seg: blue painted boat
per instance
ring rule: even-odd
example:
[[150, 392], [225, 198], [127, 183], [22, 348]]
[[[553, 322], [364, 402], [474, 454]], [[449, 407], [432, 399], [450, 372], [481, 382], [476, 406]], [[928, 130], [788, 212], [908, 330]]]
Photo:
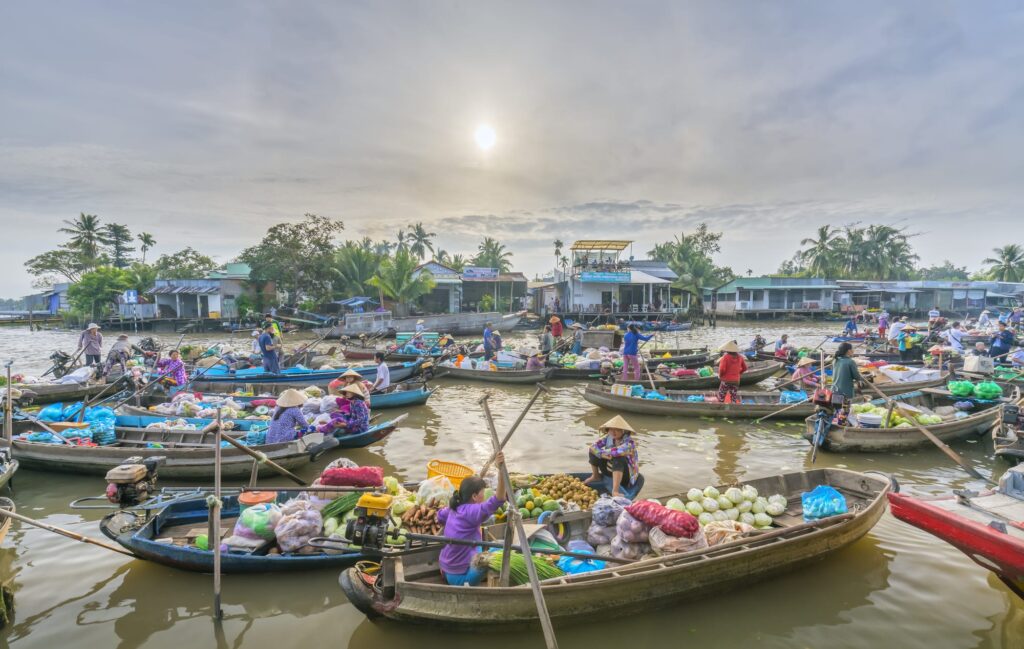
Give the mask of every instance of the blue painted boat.
[[[269, 373], [260, 368], [250, 368], [242, 370], [229, 370], [222, 367], [208, 370], [201, 370], [195, 374], [190, 388], [202, 391], [225, 391], [230, 392], [245, 386], [252, 386], [257, 390], [263, 386], [286, 386], [290, 387], [315, 385], [324, 387], [348, 369], [314, 370], [302, 368], [290, 368], [278, 373]], [[391, 382], [397, 382], [411, 377], [419, 372], [423, 361], [419, 360], [389, 365]], [[376, 366], [358, 366], [351, 368], [360, 374], [364, 379], [372, 382], [376, 379], [377, 371]]]
[[[200, 572], [213, 572], [213, 555], [212, 550], [201, 550], [186, 540], [190, 532], [199, 528], [205, 535], [209, 526], [209, 512], [204, 495], [172, 502], [146, 521], [144, 510], [122, 510], [106, 515], [99, 524], [102, 533], [138, 558], [185, 570]], [[315, 569], [348, 567], [363, 559], [376, 559], [381, 555], [361, 552], [319, 551], [313, 554], [297, 553], [271, 554], [269, 542], [266, 546], [250, 552], [232, 551], [221, 553], [221, 570], [227, 574], [285, 572]], [[223, 496], [222, 524], [230, 529], [239, 515], [237, 495]], [[278, 490], [278, 499], [281, 503], [300, 492], [291, 490]]]
[[[428, 388], [423, 384], [395, 384], [390, 391], [382, 393], [375, 393], [371, 395], [370, 406], [372, 410], [406, 407], [425, 404], [436, 388]], [[235, 396], [225, 393], [203, 393], [203, 402], [208, 403], [211, 407], [223, 400], [229, 398], [241, 405], [245, 405], [255, 401], [275, 398], [267, 395], [243, 396]], [[143, 403], [146, 407], [161, 404], [166, 401], [166, 397], [153, 395], [148, 398], [143, 398]], [[144, 414], [140, 411], [136, 412], [125, 408], [125, 412], [133, 412], [133, 414]]]

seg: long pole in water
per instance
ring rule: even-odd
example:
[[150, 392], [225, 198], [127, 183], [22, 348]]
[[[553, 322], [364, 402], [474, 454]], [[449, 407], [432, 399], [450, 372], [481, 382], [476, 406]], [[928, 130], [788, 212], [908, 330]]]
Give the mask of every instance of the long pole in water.
[[502, 450], [525, 417], [528, 412], [536, 400], [542, 392], [547, 392], [548, 388], [541, 383], [537, 383], [535, 392], [531, 397], [525, 408], [521, 412], [504, 438], [502, 439], [498, 449], [493, 451], [490, 457], [481, 470], [480, 477], [486, 476], [498, 452]]
[[[505, 486], [506, 496], [510, 502], [508, 516], [514, 521], [520, 541], [520, 549], [525, 561], [538, 614], [548, 649], [558, 649], [558, 644], [550, 617], [533, 560], [529, 544], [520, 513], [511, 499], [513, 495], [511, 479], [506, 465], [503, 463], [499, 465], [499, 475]], [[489, 431], [494, 452], [498, 452], [500, 448], [500, 443], [487, 401], [490, 395], [485, 394], [480, 401], [483, 408]], [[510, 558], [509, 545], [510, 537], [507, 533], [503, 554], [503, 573], [505, 562]]]
[[5, 437], [9, 443], [12, 439], [13, 429], [12, 391], [11, 368], [13, 360], [9, 360], [5, 365], [6, 371], [6, 379], [4, 425]]
[[86, 536], [27, 517], [9, 510], [0, 509], [0, 518], [4, 517], [8, 517], [38, 528], [58, 534], [77, 541], [90, 544], [131, 557], [135, 558], [134, 554], [126, 550]]
[[223, 619], [223, 612], [221, 606], [221, 544], [220, 540], [221, 524], [221, 480], [222, 476], [221, 457], [221, 445], [222, 431], [221, 412], [218, 407], [217, 413], [215, 439], [214, 502], [210, 514], [211, 528], [208, 541], [213, 544], [214, 560], [214, 617], [217, 622]]

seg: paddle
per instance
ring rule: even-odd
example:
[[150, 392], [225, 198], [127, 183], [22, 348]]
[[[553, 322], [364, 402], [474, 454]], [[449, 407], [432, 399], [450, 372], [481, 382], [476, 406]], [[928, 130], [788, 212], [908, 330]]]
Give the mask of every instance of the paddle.
[[[974, 477], [990, 484], [995, 484], [995, 482], [981, 474], [975, 469], [966, 463], [963, 458], [925, 427], [921, 425], [913, 418], [908, 418], [908, 422], [948, 456], [964, 469], [968, 473]], [[864, 381], [891, 407], [895, 406], [895, 401], [887, 396], [879, 389], [871, 383]]]
[[527, 413], [541, 393], [550, 391], [542, 383], [538, 383], [534, 393], [513, 424], [509, 431], [501, 441], [498, 450], [494, 451], [481, 470], [479, 475], [482, 477], [486, 476], [498, 452], [502, 450], [513, 434], [525, 417]]
[[6, 509], [0, 509], [0, 517], [8, 517], [39, 528], [48, 531], [82, 542], [90, 544], [135, 558], [135, 555], [126, 550], [86, 536], [30, 518]]
[[[557, 649], [558, 644], [533, 560], [528, 538], [525, 531], [521, 515], [513, 499], [513, 489], [507, 466], [503, 462], [499, 467], [500, 478], [504, 485], [505, 495], [509, 502], [507, 518], [513, 521], [520, 540], [520, 549], [525, 562], [535, 603], [548, 649]], [[484, 413], [491, 439], [492, 449], [495, 454], [500, 452], [501, 446], [488, 405], [489, 394], [485, 394], [480, 400]], [[501, 577], [503, 586], [508, 587], [508, 564], [511, 553], [511, 530], [507, 526], [503, 548]]]
[[[229, 436], [223, 436], [219, 434], [220, 425], [219, 419], [202, 428], [202, 433], [218, 431], [217, 437], [222, 439], [251, 457], [260, 463], [264, 463], [282, 475], [302, 486], [306, 485], [305, 481], [273, 461], [267, 458], [265, 454], [255, 451], [246, 446]], [[216, 445], [219, 449], [219, 440]]]
[[[30, 421], [39, 425], [47, 432], [58, 439], [61, 443], [68, 445], [74, 445], [69, 441], [44, 422], [31, 414], [21, 410], [18, 410], [20, 414]], [[13, 421], [12, 419], [10, 428], [8, 428], [8, 440], [10, 440], [13, 434]]]

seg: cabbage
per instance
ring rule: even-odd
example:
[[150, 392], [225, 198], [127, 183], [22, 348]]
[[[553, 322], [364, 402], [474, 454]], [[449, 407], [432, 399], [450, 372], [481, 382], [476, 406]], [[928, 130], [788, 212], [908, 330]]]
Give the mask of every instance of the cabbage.
[[712, 515], [715, 521], [723, 521], [728, 520], [728, 518], [724, 511], [719, 510], [713, 513]]
[[720, 493], [715, 487], [711, 486], [707, 486], [703, 491], [704, 497], [709, 498], [713, 498], [717, 499], [720, 495]]
[[709, 523], [714, 521], [714, 518], [712, 514], [707, 512], [703, 512], [698, 516], [698, 520], [699, 524], [703, 526]]
[[755, 515], [748, 512], [744, 512], [739, 514], [739, 522], [747, 524], [753, 526], [755, 523]]
[[757, 489], [750, 485], [744, 485], [741, 490], [744, 500], [751, 501], [757, 498], [758, 494]]
[[742, 492], [739, 488], [731, 487], [725, 492], [725, 497], [729, 500], [734, 504], [738, 504], [744, 500]]
[[387, 492], [393, 496], [398, 494], [400, 485], [398, 479], [392, 476], [384, 477], [383, 482], [387, 490]]
[[701, 505], [704, 511], [713, 513], [719, 510], [719, 505], [718, 501], [709, 497], [707, 497], [702, 500]]
[[767, 503], [764, 499], [759, 497], [759, 498], [755, 500], [751, 507], [751, 513], [756, 515], [765, 513], [766, 509]]
[[734, 521], [738, 520], [739, 516], [739, 511], [735, 508], [729, 508], [724, 511], [728, 519]]
[[771, 516], [778, 516], [782, 515], [785, 511], [786, 507], [782, 505], [777, 502], [770, 502], [766, 508], [765, 513]]
[[691, 501], [687, 503], [684, 510], [694, 516], [698, 516], [705, 511], [704, 510], [700, 503]]
[[745, 500], [737, 504], [737, 508], [740, 513], [746, 513], [751, 511], [752, 501]]
[[788, 506], [788, 501], [786, 497], [780, 494], [776, 494], [769, 497], [767, 501], [769, 503], [778, 503], [784, 506]]
[[682, 501], [678, 498], [672, 498], [667, 501], [665, 506], [670, 509], [677, 511], [685, 511], [685, 506]]
[[652, 502], [656, 504], [661, 505], [660, 501], [656, 499], [650, 499], [650, 498], [646, 501]]
[[759, 513], [754, 515], [754, 522], [755, 526], [760, 527], [766, 527], [771, 525], [772, 521], [771, 517], [764, 513]]
[[724, 510], [733, 507], [733, 503], [730, 499], [723, 495], [716, 498], [719, 505], [719, 509]]
[[699, 489], [695, 488], [691, 488], [687, 493], [687, 501], [698, 502], [703, 499], [703, 492]]

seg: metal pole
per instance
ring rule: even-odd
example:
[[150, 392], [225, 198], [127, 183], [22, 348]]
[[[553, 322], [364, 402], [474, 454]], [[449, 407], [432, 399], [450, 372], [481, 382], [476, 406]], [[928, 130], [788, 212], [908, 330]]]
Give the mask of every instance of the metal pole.
[[214, 492], [215, 499], [210, 516], [210, 527], [209, 542], [213, 544], [214, 560], [214, 618], [218, 621], [223, 619], [223, 612], [221, 608], [221, 542], [220, 536], [221, 526], [221, 499], [222, 495], [221, 486], [222, 471], [221, 462], [221, 444], [222, 436], [221, 411], [219, 406], [217, 412], [214, 453], [215, 457]]

